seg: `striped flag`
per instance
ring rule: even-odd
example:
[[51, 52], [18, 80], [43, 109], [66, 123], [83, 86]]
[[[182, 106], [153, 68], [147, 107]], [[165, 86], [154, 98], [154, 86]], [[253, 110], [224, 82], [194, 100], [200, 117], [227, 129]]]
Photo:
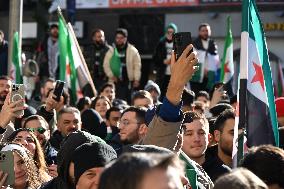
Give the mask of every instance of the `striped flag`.
[[13, 41], [12, 59], [12, 64], [10, 72], [11, 77], [14, 81], [14, 82], [18, 84], [22, 84], [23, 83], [22, 72], [22, 66], [21, 55], [21, 51], [19, 45], [19, 34], [18, 32], [14, 32]]
[[60, 80], [67, 82], [67, 86], [71, 91], [71, 97], [73, 102], [76, 103], [78, 98], [83, 96], [82, 90], [87, 84], [91, 85], [94, 95], [96, 95], [96, 91], [88, 69], [86, 65], [85, 61], [80, 49], [75, 35], [71, 24], [69, 22], [67, 25], [62, 15], [59, 10], [59, 38], [60, 60]]
[[224, 83], [225, 83], [225, 89], [231, 97], [233, 94], [232, 82], [234, 73], [233, 53], [233, 40], [231, 28], [231, 18], [229, 15], [227, 18], [227, 33], [225, 41], [224, 50], [221, 67], [220, 81]]
[[[258, 14], [257, 8], [254, 0], [243, 0], [242, 9], [242, 23], [241, 46], [240, 77], [239, 104], [239, 129], [246, 129], [247, 141], [247, 146], [250, 147], [265, 144], [270, 144], [279, 146], [278, 126], [274, 100], [273, 84], [266, 42], [265, 37], [260, 18]], [[233, 140], [238, 142], [238, 149], [243, 150], [243, 141], [239, 140]]]

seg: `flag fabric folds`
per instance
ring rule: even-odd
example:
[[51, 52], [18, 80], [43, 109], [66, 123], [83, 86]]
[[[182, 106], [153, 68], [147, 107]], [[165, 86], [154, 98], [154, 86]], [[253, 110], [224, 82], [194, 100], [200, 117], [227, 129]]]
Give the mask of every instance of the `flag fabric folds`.
[[224, 50], [221, 66], [220, 81], [221, 82], [225, 83], [225, 89], [231, 97], [234, 94], [232, 85], [234, 73], [233, 51], [233, 38], [231, 28], [231, 18], [229, 15], [227, 18], [227, 32], [225, 41]]
[[24, 83], [23, 82], [22, 73], [22, 69], [21, 54], [19, 44], [19, 33], [17, 32], [15, 32], [13, 36], [13, 42], [12, 59], [12, 66], [10, 71], [12, 79], [13, 79], [15, 83], [20, 84]]
[[[79, 48], [77, 40], [72, 27], [70, 23], [66, 24], [65, 20], [61, 14], [59, 14], [59, 38], [60, 60], [60, 74], [59, 76], [60, 80], [65, 81], [68, 87], [71, 91], [71, 97], [73, 102], [76, 103], [78, 98], [82, 97], [83, 93], [82, 89], [88, 84], [93, 85], [88, 69], [85, 65], [84, 60], [80, 52], [81, 52], [80, 48]], [[95, 89], [93, 89], [93, 90], [95, 94]]]
[[[279, 146], [279, 139], [277, 118], [274, 100], [274, 91], [270, 65], [265, 37], [258, 11], [254, 0], [243, 0], [242, 11], [242, 23], [241, 46], [240, 78], [239, 101], [239, 109], [237, 118], [239, 122], [238, 129], [246, 129], [247, 145], [249, 147], [265, 144], [270, 144]], [[244, 151], [244, 140], [239, 140], [235, 138], [241, 136], [235, 135], [234, 146], [238, 146], [238, 150]], [[238, 162], [241, 158], [238, 154]], [[233, 154], [233, 157], [236, 153], [236, 149]]]
[[110, 67], [112, 72], [114, 76], [119, 77], [121, 76], [121, 62], [120, 58], [118, 54], [117, 48], [114, 48], [114, 52], [112, 57], [111, 58], [110, 63]]

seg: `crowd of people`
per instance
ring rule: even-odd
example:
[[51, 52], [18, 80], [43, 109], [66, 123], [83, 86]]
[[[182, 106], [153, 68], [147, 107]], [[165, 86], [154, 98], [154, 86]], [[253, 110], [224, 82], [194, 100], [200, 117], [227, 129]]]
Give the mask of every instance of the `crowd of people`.
[[[176, 25], [172, 23], [166, 27], [165, 34], [160, 41], [153, 56], [157, 76], [156, 81], [149, 80], [145, 86], [140, 86], [141, 70], [141, 60], [138, 50], [127, 41], [128, 33], [124, 28], [117, 28], [113, 47], [107, 44], [103, 30], [97, 28], [92, 34], [93, 44], [84, 51], [89, 70], [98, 92], [97, 96], [88, 90], [84, 90], [84, 97], [75, 102], [70, 101], [69, 91], [65, 89], [57, 102], [54, 89], [58, 73], [58, 66], [56, 62], [58, 58], [58, 25], [51, 25], [51, 34], [43, 44], [38, 56], [41, 83], [39, 93], [28, 99], [23, 99], [13, 102], [11, 100], [12, 80], [3, 73], [0, 77], [0, 152], [13, 151], [14, 180], [12, 185], [6, 186], [9, 174], [0, 169], [0, 187], [20, 189], [121, 189], [180, 189], [184, 188], [199, 189], [223, 188], [244, 189], [284, 189], [284, 156], [282, 136], [284, 123], [284, 98], [279, 98], [275, 101], [278, 117], [281, 148], [268, 145], [257, 146], [250, 148], [241, 161], [238, 168], [233, 169], [232, 156], [237, 97], [229, 95], [222, 82], [211, 85], [212, 77], [205, 68], [202, 80], [193, 80], [199, 68], [198, 56], [195, 50], [203, 50], [208, 54], [217, 55], [217, 45], [212, 38], [209, 24], [201, 24], [199, 28], [199, 37], [185, 49], [181, 56], [176, 60], [173, 50], [173, 34], [178, 31]], [[5, 49], [4, 35], [0, 32], [0, 49]], [[24, 110], [24, 115], [20, 116], [16, 112]], [[211, 64], [206, 57], [204, 65]]]

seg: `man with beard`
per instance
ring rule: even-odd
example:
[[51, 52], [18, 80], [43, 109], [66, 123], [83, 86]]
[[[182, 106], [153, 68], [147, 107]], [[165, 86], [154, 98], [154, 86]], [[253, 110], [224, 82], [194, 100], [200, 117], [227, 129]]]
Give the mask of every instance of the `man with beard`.
[[166, 27], [165, 32], [166, 32], [164, 37], [162, 37], [157, 46], [155, 52], [153, 56], [153, 59], [155, 64], [155, 68], [157, 72], [156, 79], [157, 79], [157, 83], [160, 87], [161, 89], [161, 93], [160, 97], [161, 101], [164, 98], [168, 85], [171, 73], [170, 70], [170, 63], [171, 55], [173, 48], [173, 37], [174, 33], [177, 33], [177, 26], [173, 23], [171, 23]]
[[203, 167], [203, 168], [209, 176], [213, 182], [221, 175], [230, 171], [230, 168], [225, 165], [219, 161], [217, 162], [218, 158], [216, 153], [216, 157], [212, 157], [212, 155], [205, 152], [209, 143], [209, 124], [205, 116], [195, 112], [187, 112], [184, 114], [183, 131], [184, 129], [183, 139], [183, 143], [182, 150], [188, 157], [196, 162]]
[[40, 44], [37, 50], [39, 51], [38, 54], [37, 60], [39, 63], [40, 71], [39, 76], [40, 76], [39, 80], [44, 80], [49, 77], [54, 78], [58, 78], [58, 64], [59, 54], [58, 39], [59, 35], [58, 30], [58, 25], [53, 23], [50, 27], [49, 37], [46, 38], [42, 44]]
[[49, 92], [53, 89], [54, 89], [55, 85], [55, 80], [53, 78], [49, 78], [45, 80], [42, 85], [40, 91], [40, 96], [36, 96], [31, 99], [29, 103], [29, 105], [35, 108], [36, 109], [37, 109], [43, 104], [45, 104], [48, 97]]
[[141, 76], [141, 59], [138, 50], [132, 45], [127, 41], [128, 33], [127, 29], [122, 28], [118, 28], [116, 31], [114, 48], [110, 48], [105, 57], [103, 66], [106, 74], [110, 82], [114, 82], [116, 86], [116, 97], [121, 99], [126, 100], [130, 103], [130, 91], [134, 88], [138, 88]]
[[106, 54], [110, 47], [105, 39], [104, 31], [101, 29], [95, 29], [92, 33], [92, 42], [93, 42], [86, 51], [85, 55], [87, 64], [96, 88], [99, 89], [102, 85], [104, 83], [108, 80], [107, 79], [103, 69], [103, 64], [104, 58]]
[[8, 65], [8, 43], [5, 39], [4, 41], [4, 32], [0, 30], [0, 75], [7, 75]]
[[120, 130], [118, 135], [114, 136], [110, 143], [113, 148], [114, 148], [119, 155], [122, 151], [122, 147], [125, 145], [134, 144], [138, 144], [145, 136], [147, 132], [148, 128], [145, 121], [145, 115], [147, 110], [145, 108], [139, 107], [129, 107], [122, 113], [119, 124], [119, 128]]
[[200, 91], [204, 90], [208, 91], [212, 89], [213, 85], [215, 82], [215, 78], [216, 72], [218, 68], [219, 60], [217, 49], [217, 46], [215, 42], [211, 37], [211, 29], [209, 24], [207, 23], [202, 23], [199, 27], [199, 35], [197, 39], [193, 41], [194, 48], [198, 51], [199, 67], [200, 69], [195, 74], [190, 82], [191, 88], [196, 94]]
[[57, 176], [57, 166], [54, 164], [56, 164], [57, 150], [51, 146], [50, 141], [49, 143], [51, 133], [49, 129], [49, 126], [45, 119], [41, 116], [37, 115], [32, 115], [27, 118], [24, 123], [23, 128], [26, 128], [34, 132], [41, 145], [45, 155], [45, 159], [48, 166], [49, 174], [54, 177]]
[[11, 91], [12, 81], [9, 77], [5, 76], [0, 76], [0, 111], [1, 109], [0, 116], [0, 142], [5, 142], [10, 134], [15, 130], [13, 125], [9, 123], [11, 122], [10, 121], [16, 118], [16, 115], [13, 113], [18, 110], [19, 110], [24, 107], [18, 107], [14, 106], [19, 103], [21, 100], [15, 103], [10, 103], [10, 96], [7, 100], [6, 98]]
[[2, 107], [6, 98], [7, 95], [10, 91], [11, 93], [11, 90], [12, 82], [10, 78], [6, 76], [0, 76], [0, 109], [2, 109]]
[[62, 109], [58, 112], [57, 119], [57, 129], [53, 134], [50, 139], [50, 142], [53, 147], [58, 151], [60, 149], [60, 145], [64, 138], [70, 134], [72, 132], [79, 130], [81, 130], [82, 125], [80, 112], [77, 108], [71, 107], [67, 107]]

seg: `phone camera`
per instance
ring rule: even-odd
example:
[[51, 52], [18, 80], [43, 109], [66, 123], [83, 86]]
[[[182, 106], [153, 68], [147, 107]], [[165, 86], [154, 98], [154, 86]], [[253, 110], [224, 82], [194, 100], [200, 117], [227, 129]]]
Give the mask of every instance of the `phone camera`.
[[6, 155], [4, 154], [0, 154], [0, 161], [4, 161], [6, 157]]

